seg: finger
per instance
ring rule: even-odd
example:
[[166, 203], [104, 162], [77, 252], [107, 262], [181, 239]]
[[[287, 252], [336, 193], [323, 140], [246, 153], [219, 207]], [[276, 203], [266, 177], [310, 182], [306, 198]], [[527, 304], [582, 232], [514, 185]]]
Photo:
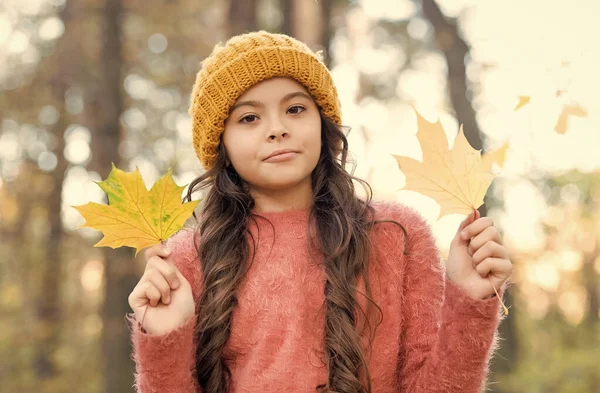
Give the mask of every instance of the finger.
[[459, 231], [463, 230], [464, 229], [475, 220], [474, 218], [474, 214], [470, 214], [466, 216], [460, 224], [458, 230]]
[[144, 295], [148, 300], [149, 304], [154, 307], [158, 305], [159, 301], [160, 301], [161, 295], [160, 291], [152, 283], [148, 282], [144, 284]]
[[169, 304], [170, 300], [171, 288], [167, 281], [161, 273], [157, 270], [150, 270], [148, 281], [154, 285], [159, 291], [161, 295], [162, 302], [165, 304]]
[[468, 245], [468, 241], [471, 237], [465, 237], [467, 232], [465, 230], [474, 220], [475, 214], [470, 214], [460, 223], [455, 236], [452, 242], [459, 246], [463, 246]]
[[467, 240], [478, 235], [486, 228], [494, 225], [493, 220], [489, 217], [483, 217], [476, 220], [467, 226], [461, 231], [460, 235], [462, 239]]
[[493, 241], [488, 241], [481, 247], [472, 255], [473, 264], [476, 265], [480, 263], [487, 258], [499, 258], [508, 259], [509, 257], [507, 249], [503, 246]]
[[134, 312], [137, 308], [142, 307], [150, 303], [152, 298], [156, 297], [156, 299], [160, 299], [160, 293], [157, 289], [155, 294], [151, 289], [155, 287], [152, 283], [148, 282], [140, 282], [133, 290], [129, 297], [129, 304]]
[[469, 243], [468, 248], [469, 254], [472, 255], [486, 243], [492, 241], [501, 244], [500, 239], [500, 234], [496, 227], [491, 226], [486, 228], [478, 235], [472, 238]]
[[162, 244], [157, 244], [157, 245], [147, 248], [144, 252], [144, 256], [146, 261], [148, 261], [153, 257], [155, 256], [166, 257], [170, 256], [172, 254], [172, 250], [169, 249], [166, 245]]
[[504, 279], [508, 278], [512, 272], [512, 264], [510, 260], [498, 258], [487, 258], [484, 260], [475, 267], [475, 269], [480, 276], [484, 278], [491, 274], [496, 277]]
[[139, 307], [146, 305], [148, 301], [144, 294], [143, 284], [138, 283], [134, 289], [130, 294], [128, 298], [128, 302], [131, 309], [134, 311]]
[[157, 256], [152, 256], [148, 261], [146, 267], [146, 271], [153, 269], [158, 270], [165, 279], [171, 288], [174, 289], [179, 288], [180, 282], [177, 274], [178, 270], [172, 262], [169, 262], [161, 257]]

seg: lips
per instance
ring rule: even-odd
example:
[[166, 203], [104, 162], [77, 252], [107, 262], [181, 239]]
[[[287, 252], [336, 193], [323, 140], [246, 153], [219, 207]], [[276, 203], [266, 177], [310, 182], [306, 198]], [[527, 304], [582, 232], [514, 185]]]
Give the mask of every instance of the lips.
[[266, 161], [275, 157], [283, 155], [293, 155], [289, 153], [298, 153], [297, 151], [290, 149], [280, 149], [282, 150], [277, 150], [273, 152], [263, 160]]

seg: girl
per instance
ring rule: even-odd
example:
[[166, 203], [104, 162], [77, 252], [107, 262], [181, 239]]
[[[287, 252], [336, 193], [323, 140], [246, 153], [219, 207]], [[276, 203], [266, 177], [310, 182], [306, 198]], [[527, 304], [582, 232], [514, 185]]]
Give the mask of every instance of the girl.
[[[198, 189], [208, 189], [196, 225], [183, 229], [167, 241], [166, 247], [156, 246], [146, 250], [147, 268], [129, 298], [137, 390], [141, 393], [309, 392], [370, 393], [480, 392], [484, 386], [502, 314], [493, 286], [503, 295], [513, 268], [491, 219], [475, 216], [464, 219], [453, 241], [447, 262], [442, 264], [430, 227], [416, 211], [399, 203], [372, 203], [368, 185], [344, 171], [349, 146], [342, 130], [338, 94], [323, 60], [304, 44], [287, 36], [260, 31], [231, 38], [223, 47], [218, 46], [203, 63], [192, 92], [191, 109], [194, 149], [207, 171], [191, 183], [186, 200]], [[361, 200], [355, 192], [355, 183], [364, 186], [368, 196]]]

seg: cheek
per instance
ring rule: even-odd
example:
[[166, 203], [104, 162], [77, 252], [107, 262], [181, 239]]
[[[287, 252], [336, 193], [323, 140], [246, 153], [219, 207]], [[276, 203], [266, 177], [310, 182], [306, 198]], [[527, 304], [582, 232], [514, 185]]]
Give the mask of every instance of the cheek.
[[251, 139], [248, 133], [231, 132], [223, 135], [223, 140], [229, 161], [233, 167], [243, 180], [249, 183], [254, 181], [255, 172], [254, 167], [256, 158], [258, 154], [257, 144], [252, 137]]
[[314, 123], [310, 129], [312, 131], [309, 137], [309, 142], [312, 154], [318, 160], [321, 150], [322, 145], [321, 138], [321, 128], [320, 119], [317, 119]]
[[253, 156], [254, 146], [247, 136], [242, 133], [234, 131], [224, 133], [223, 138], [223, 142], [228, 155], [228, 157], [231, 162], [235, 166], [236, 163], [246, 161]]
[[311, 142], [312, 143], [311, 150], [312, 154], [311, 155], [315, 163], [315, 166], [319, 158], [321, 153], [321, 150], [322, 146], [320, 138], [320, 134], [316, 134]]

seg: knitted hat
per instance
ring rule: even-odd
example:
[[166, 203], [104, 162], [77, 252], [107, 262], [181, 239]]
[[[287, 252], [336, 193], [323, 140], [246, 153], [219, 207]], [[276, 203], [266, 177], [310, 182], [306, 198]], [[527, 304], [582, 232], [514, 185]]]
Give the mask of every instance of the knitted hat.
[[191, 114], [194, 149], [205, 169], [211, 169], [216, 161], [221, 136], [224, 130], [224, 122], [229, 114], [229, 109], [244, 92], [258, 82], [277, 76], [285, 76], [293, 78], [306, 88], [325, 115], [336, 124], [341, 124], [340, 102], [332, 78], [320, 55], [311, 51], [306, 44], [286, 35], [269, 33], [265, 31], [258, 31], [235, 36], [229, 39], [224, 46], [216, 45], [210, 56], [203, 61], [201, 69], [197, 75], [190, 100], [189, 114]]

